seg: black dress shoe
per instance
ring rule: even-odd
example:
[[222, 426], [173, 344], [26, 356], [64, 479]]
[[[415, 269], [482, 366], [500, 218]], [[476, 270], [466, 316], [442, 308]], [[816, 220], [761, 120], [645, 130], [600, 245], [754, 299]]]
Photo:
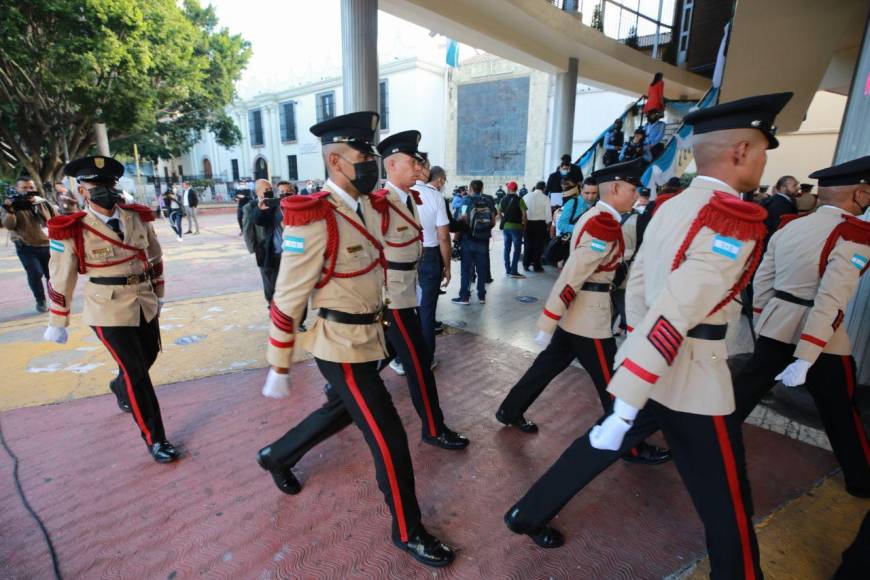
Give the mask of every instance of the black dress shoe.
[[180, 452], [170, 443], [166, 441], [153, 444], [149, 449], [152, 456], [157, 463], [169, 463], [177, 460], [180, 456]]
[[458, 450], [466, 448], [470, 442], [468, 438], [445, 427], [441, 434], [436, 437], [431, 437], [427, 435], [423, 435], [422, 439], [425, 443], [450, 450]]
[[665, 463], [672, 459], [671, 451], [645, 442], [640, 443], [621, 458], [627, 462], [647, 465], [657, 465]]
[[294, 495], [298, 494], [302, 490], [302, 485], [293, 473], [290, 467], [276, 465], [271, 453], [271, 447], [267, 447], [260, 450], [257, 456], [257, 460], [260, 467], [270, 473], [276, 486], [285, 494]]
[[557, 530], [549, 526], [545, 525], [538, 528], [532, 528], [519, 522], [519, 509], [515, 506], [504, 515], [504, 521], [509, 530], [517, 534], [523, 535], [527, 535], [539, 546], [543, 548], [549, 549], [561, 547], [564, 543], [564, 536]]
[[115, 380], [111, 381], [109, 385], [110, 389], [116, 397], [116, 402], [120, 410], [127, 413], [131, 413], [131, 407], [129, 402], [126, 398], [122, 393], [121, 389], [116, 387]]
[[527, 419], [522, 415], [515, 420], [511, 421], [504, 416], [503, 410], [499, 409], [495, 416], [497, 420], [505, 425], [512, 426], [526, 433], [538, 433], [538, 427], [534, 422]]
[[433, 567], [444, 567], [450, 564], [455, 559], [455, 553], [452, 548], [444, 544], [438, 539], [422, 529], [409, 538], [408, 542], [394, 541], [397, 546], [410, 554], [417, 560], [423, 564]]

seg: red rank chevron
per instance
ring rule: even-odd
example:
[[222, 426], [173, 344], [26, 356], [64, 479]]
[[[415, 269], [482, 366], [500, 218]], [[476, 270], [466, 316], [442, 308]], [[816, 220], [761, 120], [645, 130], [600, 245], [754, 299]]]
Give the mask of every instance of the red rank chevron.
[[270, 307], [270, 318], [273, 324], [280, 330], [289, 334], [294, 334], [294, 328], [293, 319], [281, 311], [273, 302]]
[[571, 302], [576, 298], [576, 293], [570, 285], [566, 285], [562, 291], [559, 296], [566, 308], [570, 307]]
[[677, 355], [684, 337], [679, 332], [664, 316], [660, 316], [648, 335], [648, 338], [657, 351], [664, 357], [668, 365], [671, 366]]

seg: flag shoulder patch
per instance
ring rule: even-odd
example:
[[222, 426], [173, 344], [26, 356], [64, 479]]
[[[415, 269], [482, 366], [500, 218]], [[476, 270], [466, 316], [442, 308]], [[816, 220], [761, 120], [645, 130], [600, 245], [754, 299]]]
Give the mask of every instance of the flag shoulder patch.
[[291, 236], [285, 235], [283, 238], [282, 248], [284, 253], [295, 253], [299, 254], [304, 253], [304, 249], [305, 245], [304, 238], [295, 236]]
[[64, 245], [61, 241], [55, 240], [50, 240], [50, 250], [60, 253], [63, 253], [65, 249]]
[[713, 240], [712, 247], [712, 251], [717, 254], [721, 255], [731, 260], [736, 260], [744, 243], [738, 239], [717, 234]]
[[850, 261], [858, 270], [863, 270], [867, 266], [868, 262], [868, 258], [859, 254], [854, 254]]

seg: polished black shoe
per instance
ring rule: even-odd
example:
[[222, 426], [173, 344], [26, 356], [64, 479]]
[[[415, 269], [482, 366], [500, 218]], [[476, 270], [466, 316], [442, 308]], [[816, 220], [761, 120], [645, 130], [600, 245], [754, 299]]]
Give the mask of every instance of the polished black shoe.
[[496, 413], [495, 418], [504, 425], [512, 426], [526, 433], [538, 433], [538, 427], [534, 422], [527, 419], [522, 415], [515, 420], [511, 421], [505, 417], [503, 412], [500, 408]]
[[558, 530], [546, 525], [533, 529], [523, 524], [519, 520], [519, 509], [515, 506], [504, 515], [504, 521], [509, 530], [517, 534], [523, 535], [527, 535], [539, 546], [543, 548], [549, 549], [561, 547], [564, 543], [564, 537]]
[[116, 398], [116, 402], [120, 410], [127, 413], [131, 413], [131, 408], [130, 403], [122, 393], [121, 388], [116, 388], [115, 384], [115, 380], [112, 380], [109, 385], [110, 389]]
[[157, 463], [169, 463], [176, 460], [180, 457], [180, 453], [170, 442], [165, 441], [152, 444], [149, 449], [152, 456]]
[[422, 440], [426, 443], [445, 449], [452, 450], [460, 450], [466, 448], [470, 442], [468, 438], [445, 427], [441, 434], [436, 437], [431, 437], [423, 434]]
[[257, 456], [257, 460], [260, 467], [270, 473], [276, 486], [281, 491], [286, 494], [295, 495], [301, 491], [302, 487], [300, 482], [293, 473], [291, 467], [280, 466], [276, 464], [271, 455], [271, 447], [267, 447], [260, 450]]
[[455, 553], [452, 548], [444, 544], [438, 539], [422, 529], [409, 538], [408, 542], [393, 541], [399, 548], [409, 553], [410, 555], [423, 564], [433, 567], [444, 567], [452, 563], [455, 557]]
[[646, 465], [657, 465], [665, 463], [672, 459], [671, 451], [645, 442], [640, 443], [621, 458], [627, 462]]

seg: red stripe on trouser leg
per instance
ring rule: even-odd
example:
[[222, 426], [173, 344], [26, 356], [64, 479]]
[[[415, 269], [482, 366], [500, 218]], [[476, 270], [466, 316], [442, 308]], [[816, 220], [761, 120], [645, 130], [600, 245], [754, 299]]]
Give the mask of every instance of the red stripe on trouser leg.
[[846, 377], [847, 392], [850, 406], [857, 433], [866, 461], [870, 466], [870, 445], [865, 434], [862, 422], [855, 408], [854, 401], [854, 384], [850, 356], [843, 356], [842, 360]]
[[417, 353], [406, 327], [403, 321], [399, 310], [395, 308], [392, 312], [398, 328], [409, 351], [413, 364], [424, 406], [430, 436], [437, 437], [437, 432], [428, 396], [427, 385], [424, 380], [422, 369]]
[[146, 442], [149, 446], [154, 444], [150, 430], [147, 427], [142, 417], [132, 386], [127, 369], [115, 351], [105, 338], [101, 327], [95, 327], [99, 338], [115, 360], [121, 370], [126, 385], [129, 402], [135, 419], [138, 426], [145, 436]]
[[364, 417], [369, 428], [372, 432], [382, 456], [387, 474], [400, 534], [400, 538], [403, 543], [408, 541], [407, 527], [399, 491], [397, 478], [391, 455], [385, 440], [364, 399], [361, 394], [353, 374], [352, 366], [347, 363], [341, 363], [346, 383], [351, 394], [354, 398]]
[[742, 548], [744, 569], [744, 577], [748, 580], [755, 580], [755, 571], [750, 540], [749, 522], [746, 515], [734, 456], [724, 417], [714, 415], [713, 419], [717, 437], [722, 455], [729, 489], [733, 505]]
[[601, 369], [603, 377], [604, 377], [606, 382], [609, 383], [611, 379], [611, 370], [607, 364], [606, 359], [601, 341], [598, 339], [593, 339]]

